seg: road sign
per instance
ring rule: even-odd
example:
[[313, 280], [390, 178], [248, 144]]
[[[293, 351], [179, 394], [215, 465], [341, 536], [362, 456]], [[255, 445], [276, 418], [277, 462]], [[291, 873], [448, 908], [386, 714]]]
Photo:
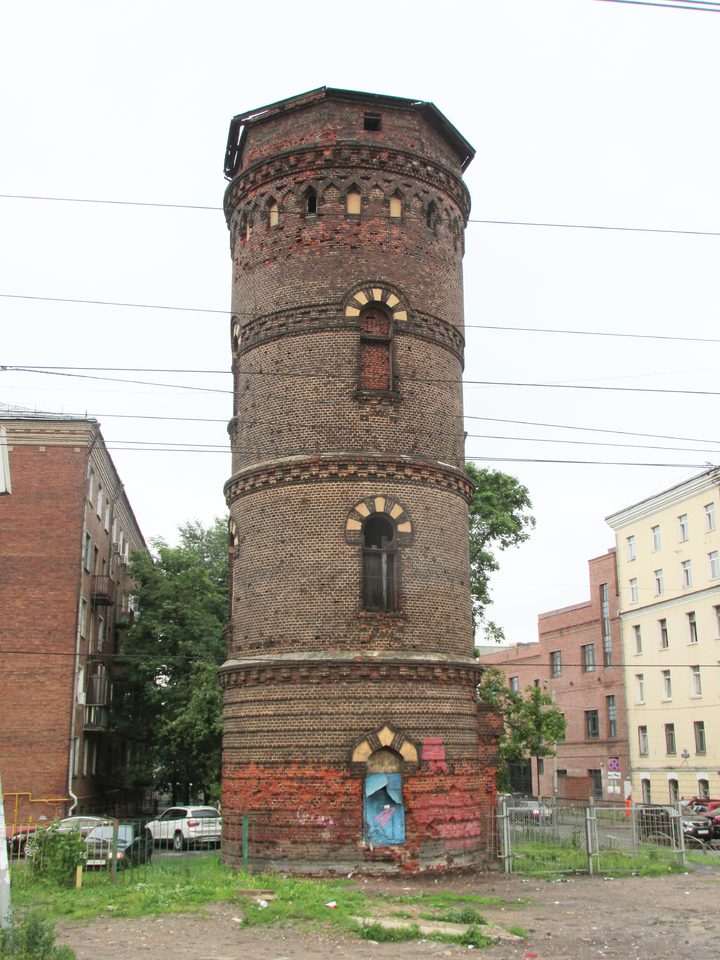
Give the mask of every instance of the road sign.
[[621, 777], [619, 757], [611, 757], [608, 761], [608, 779], [615, 780], [619, 780]]

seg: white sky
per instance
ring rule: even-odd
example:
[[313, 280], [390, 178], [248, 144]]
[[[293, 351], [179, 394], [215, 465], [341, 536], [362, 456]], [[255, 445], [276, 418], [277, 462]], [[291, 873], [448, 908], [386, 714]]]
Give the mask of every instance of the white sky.
[[[146, 0], [114, 6], [84, 0], [6, 5], [0, 40], [0, 193], [220, 206], [225, 185], [222, 169], [228, 124], [233, 114], [325, 84], [433, 101], [476, 148], [478, 155], [466, 174], [476, 219], [720, 231], [719, 15], [585, 0], [483, 0], [445, 8], [428, 0], [300, 5]], [[491, 225], [469, 224], [465, 262], [466, 323], [717, 338], [719, 237]], [[221, 212], [0, 199], [0, 294], [229, 309], [230, 263], [227, 230]], [[205, 522], [224, 512], [222, 488], [231, 468], [227, 453], [154, 452], [156, 442], [226, 444], [231, 394], [0, 371], [0, 402], [97, 416], [146, 538], [175, 539], [176, 525], [195, 516]], [[529, 543], [505, 554], [493, 584], [494, 616], [511, 642], [534, 640], [537, 613], [580, 601], [587, 596], [587, 561], [614, 543], [604, 516], [698, 471], [682, 465], [671, 468], [499, 462], [530, 488], [538, 525]], [[466, 452], [479, 463], [486, 457], [696, 464], [720, 460], [716, 397], [467, 385], [467, 415], [703, 439], [697, 443], [467, 420], [467, 433], [684, 447], [692, 452], [469, 438]], [[228, 318], [224, 315], [1, 298], [0, 364], [111, 366], [230, 370]], [[467, 330], [466, 379], [717, 390], [718, 344]], [[231, 391], [231, 376], [107, 373], [111, 376]], [[115, 418], [117, 414], [217, 418], [217, 424]], [[150, 450], [118, 449], [121, 441], [146, 444]]]

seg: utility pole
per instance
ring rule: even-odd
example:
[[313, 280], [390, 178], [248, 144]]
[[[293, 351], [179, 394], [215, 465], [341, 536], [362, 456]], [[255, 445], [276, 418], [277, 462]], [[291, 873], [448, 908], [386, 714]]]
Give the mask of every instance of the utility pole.
[[10, 875], [7, 851], [5, 818], [1, 779], [0, 781], [0, 928], [1, 932], [10, 931], [11, 937], [12, 923], [11, 895], [10, 886]]

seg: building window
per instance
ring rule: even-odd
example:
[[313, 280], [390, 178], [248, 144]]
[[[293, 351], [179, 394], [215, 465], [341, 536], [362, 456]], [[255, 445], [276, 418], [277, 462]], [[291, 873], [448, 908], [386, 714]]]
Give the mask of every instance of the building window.
[[642, 654], [642, 645], [641, 626], [636, 624], [633, 628], [635, 645], [635, 654]]
[[627, 561], [633, 561], [636, 559], [635, 546], [635, 536], [631, 536], [626, 539], [627, 553]]
[[395, 564], [396, 546], [394, 525], [384, 515], [374, 514], [366, 520], [363, 529], [363, 582], [364, 608], [369, 611], [381, 611], [390, 612], [395, 609]]
[[372, 132], [377, 132], [381, 131], [382, 123], [381, 115], [372, 113], [366, 113], [364, 116], [364, 130]]
[[357, 188], [353, 187], [346, 193], [347, 213], [353, 215], [359, 215], [361, 212], [361, 203], [362, 197], [360, 192]]
[[642, 803], [645, 805], [651, 805], [651, 781], [648, 779], [641, 779], [642, 797]]
[[609, 738], [617, 738], [617, 721], [616, 702], [614, 694], [606, 697], [608, 721], [608, 734]]
[[645, 703], [644, 684], [644, 675], [642, 674], [635, 675], [636, 685], [636, 703]]
[[582, 664], [582, 672], [594, 672], [596, 667], [595, 660], [595, 647], [594, 643], [581, 646]]
[[586, 735], [587, 739], [599, 739], [599, 719], [598, 710], [590, 710], [585, 711], [586, 729]]
[[592, 779], [593, 785], [593, 795], [595, 799], [602, 799], [603, 794], [602, 781], [602, 771], [599, 769], [588, 769], [588, 776]]
[[676, 754], [676, 749], [675, 728], [674, 723], [666, 724], [665, 725], [666, 754], [671, 756]]
[[554, 679], [562, 676], [562, 651], [554, 651], [550, 653], [551, 665], [551, 675]]
[[715, 516], [715, 511], [714, 502], [709, 504], [705, 505], [704, 509], [705, 521], [705, 532], [711, 532], [716, 529]]
[[701, 799], [710, 799], [709, 780], [702, 778], [697, 779], [698, 789], [698, 797]]
[[100, 518], [102, 517], [103, 497], [103, 488], [99, 484], [98, 488], [97, 509], [97, 517]]
[[689, 560], [682, 563], [682, 588], [688, 588], [692, 586], [692, 580], [691, 561]]
[[642, 756], [649, 756], [649, 746], [647, 726], [638, 726], [638, 733], [639, 755]]
[[81, 599], [80, 616], [80, 636], [87, 639], [87, 618], [88, 604], [85, 599]]
[[679, 784], [677, 779], [669, 779], [668, 782], [669, 796], [669, 800], [672, 805], [677, 804], [679, 800]]
[[537, 757], [537, 768], [538, 776], [544, 775], [544, 758]]
[[426, 219], [426, 224], [428, 228], [434, 231], [436, 229], [437, 217], [437, 207], [435, 203], [431, 201], [427, 208]]
[[309, 215], [315, 215], [317, 212], [317, 193], [313, 188], [309, 188], [305, 194], [305, 212]]
[[651, 528], [652, 540], [652, 548], [654, 552], [661, 550], [661, 545], [660, 526], [658, 525]]
[[510, 689], [514, 692], [519, 693], [520, 690], [519, 685], [519, 677], [515, 676], [509, 678], [509, 683]]
[[668, 649], [669, 645], [669, 636], [667, 626], [667, 619], [662, 619], [658, 620], [660, 632], [660, 649]]
[[402, 218], [402, 199], [396, 195], [392, 195], [389, 203], [390, 211], [390, 218]]
[[360, 378], [359, 387], [361, 391], [389, 391], [393, 390], [392, 365], [392, 334], [391, 321], [381, 307], [371, 305], [363, 309], [360, 315]]
[[567, 769], [558, 769], [556, 772], [557, 777], [560, 778], [565, 778], [569, 775]]
[[664, 594], [664, 588], [663, 573], [662, 569], [654, 570], [654, 578], [655, 594], [656, 596]]
[[692, 684], [691, 682], [692, 697], [697, 698], [702, 697], [701, 673], [699, 665], [693, 665], [691, 668]]
[[98, 620], [98, 652], [102, 652], [103, 647], [106, 637], [106, 625], [105, 618], [99, 615]]
[[663, 700], [668, 701], [672, 699], [672, 693], [671, 670], [662, 670], [662, 678]]
[[720, 606], [716, 606], [712, 609], [714, 609], [715, 617], [715, 621], [716, 637], [720, 639]]
[[687, 613], [689, 640], [689, 644], [696, 644], [698, 641], [697, 625], [695, 611]]
[[88, 501], [92, 504], [94, 493], [94, 470], [90, 469], [88, 480]]
[[109, 532], [110, 526], [110, 501], [108, 497], [106, 500], [104, 523], [105, 532]]
[[637, 603], [639, 599], [638, 588], [638, 580], [635, 578], [630, 580], [629, 584], [630, 586], [630, 603]]
[[704, 721], [694, 721], [695, 751], [697, 755], [704, 755], [706, 752], [706, 745]]
[[92, 544], [90, 535], [86, 533], [85, 540], [84, 567], [87, 572], [90, 572], [91, 567], [92, 549]]
[[268, 217], [269, 227], [273, 228], [279, 225], [279, 210], [277, 202], [273, 199], [269, 202], [268, 211]]
[[610, 616], [608, 584], [600, 584], [601, 608], [601, 615], [603, 638], [603, 645], [604, 667], [612, 667], [612, 646], [610, 620]]
[[708, 555], [709, 559], [710, 573], [710, 579], [716, 579], [720, 577], [720, 559], [718, 551], [713, 551]]
[[[562, 735], [557, 738], [559, 742], [561, 741], [565, 741], [566, 737], [567, 725], [567, 723], [563, 731]], [[561, 712], [560, 716], [564, 719], [565, 719], [565, 715]]]
[[689, 537], [689, 528], [688, 517], [686, 513], [678, 518], [679, 524], [679, 538], [680, 542], [688, 541]]

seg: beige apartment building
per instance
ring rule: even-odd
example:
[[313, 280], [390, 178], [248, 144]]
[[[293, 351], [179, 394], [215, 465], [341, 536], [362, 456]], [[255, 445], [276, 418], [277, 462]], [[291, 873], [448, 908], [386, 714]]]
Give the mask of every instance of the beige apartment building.
[[720, 796], [720, 752], [715, 734], [720, 727], [720, 538], [717, 527], [720, 510], [720, 468], [712, 468], [695, 477], [606, 518], [616, 534], [623, 652], [625, 672], [633, 800], [663, 804], [683, 797]]

